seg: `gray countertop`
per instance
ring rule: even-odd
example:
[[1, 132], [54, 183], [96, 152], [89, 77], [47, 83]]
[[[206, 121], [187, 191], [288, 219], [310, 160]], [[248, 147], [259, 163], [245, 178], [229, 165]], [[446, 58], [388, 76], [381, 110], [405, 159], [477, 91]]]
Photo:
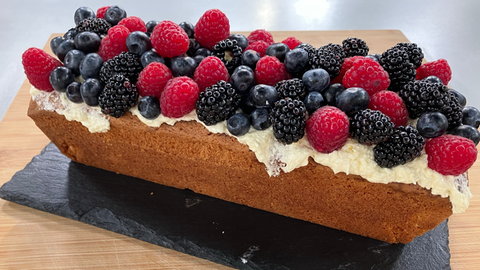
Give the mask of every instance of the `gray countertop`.
[[145, 22], [152, 20], [171, 20], [175, 22], [189, 21], [194, 24], [205, 11], [211, 8], [219, 8], [229, 17], [232, 31], [251, 31], [256, 29], [277, 30], [341, 30], [374, 29], [400, 29], [411, 42], [415, 42], [423, 49], [426, 59], [430, 61], [442, 58], [447, 59], [453, 71], [453, 76], [449, 86], [463, 93], [467, 98], [467, 104], [480, 108], [480, 92], [477, 88], [477, 75], [480, 71], [480, 37], [478, 17], [480, 13], [480, 0], [446, 1], [389, 1], [375, 0], [361, 1], [349, 0], [339, 1], [317, 0], [305, 0], [275, 1], [271, 0], [213, 1], [130, 1], [118, 0], [113, 3], [109, 1], [70, 1], [50, 0], [46, 1], [19, 0], [15, 1], [4, 1], [0, 10], [0, 35], [3, 39], [0, 43], [0, 120], [2, 119], [25, 78], [21, 61], [21, 55], [29, 46], [42, 48], [52, 33], [62, 33], [74, 26], [73, 15], [78, 6], [88, 6], [95, 10], [102, 6], [116, 4], [126, 9], [128, 15], [140, 16]]

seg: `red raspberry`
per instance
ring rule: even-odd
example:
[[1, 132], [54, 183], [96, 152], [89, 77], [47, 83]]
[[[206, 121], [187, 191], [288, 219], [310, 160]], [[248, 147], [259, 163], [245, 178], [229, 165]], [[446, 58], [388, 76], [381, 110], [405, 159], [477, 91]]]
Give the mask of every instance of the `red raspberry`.
[[186, 53], [189, 47], [189, 40], [188, 36], [184, 30], [177, 24], [171, 21], [165, 20], [157, 24], [152, 32], [151, 37], [151, 42], [154, 49], [163, 57], [171, 58]]
[[163, 92], [161, 93], [160, 104], [162, 114], [168, 117], [179, 118], [189, 113], [195, 109], [195, 105], [198, 98], [199, 98], [200, 90], [196, 82], [190, 78], [185, 76], [174, 78], [168, 81], [165, 87]]
[[273, 35], [269, 32], [263, 29], [257, 29], [250, 33], [247, 38], [250, 44], [251, 43], [258, 41], [264, 41], [270, 45], [274, 43]]
[[223, 12], [217, 9], [212, 9], [207, 11], [201, 16], [199, 20], [195, 26], [195, 31], [194, 36], [197, 41], [204, 47], [211, 49], [213, 49], [213, 46], [220, 41], [228, 38], [230, 34], [230, 27], [229, 20]]
[[279, 61], [277, 57], [271, 56], [264, 56], [258, 60], [255, 71], [256, 84], [264, 84], [273, 86], [280, 81], [285, 79], [287, 72], [284, 64]]
[[378, 62], [370, 58], [362, 57], [354, 60], [353, 65], [345, 74], [343, 78], [343, 84], [346, 88], [355, 87], [360, 87], [367, 91], [370, 96], [380, 91], [387, 89], [390, 83], [389, 75]]
[[269, 45], [267, 42], [263, 41], [258, 41], [249, 43], [249, 45], [245, 48], [245, 52], [247, 50], [253, 50], [259, 53], [261, 58], [262, 57], [265, 56], [266, 52], [267, 49]]
[[105, 14], [109, 7], [110, 9], [110, 6], [103, 6], [105, 7], [101, 7], [97, 10], [96, 15], [97, 18], [105, 19]]
[[383, 90], [375, 94], [370, 97], [369, 109], [381, 111], [381, 112], [389, 117], [395, 125], [396, 127], [401, 126], [406, 126], [408, 119], [408, 112], [405, 105], [403, 101], [398, 94], [392, 91], [387, 90]]
[[22, 55], [22, 62], [24, 69], [24, 71], [31, 85], [38, 89], [43, 91], [50, 92], [54, 90], [49, 80], [50, 73], [56, 68], [63, 65], [59, 60], [48, 54], [44, 51], [40, 49], [32, 47], [26, 50]]
[[167, 83], [167, 81], [173, 78], [172, 73], [169, 68], [165, 65], [159, 62], [153, 62], [148, 65], [140, 72], [136, 86], [137, 86], [140, 96], [155, 96], [159, 98]]
[[291, 51], [299, 45], [304, 43], [292, 36], [290, 37], [288, 37], [281, 42], [282, 43], [286, 44], [290, 49]]
[[348, 117], [344, 112], [337, 108], [332, 106], [324, 106], [315, 111], [307, 121], [306, 126], [306, 131], [307, 137], [311, 145], [318, 151], [322, 153], [330, 153], [343, 147], [345, 144], [349, 136], [349, 121]]
[[417, 70], [417, 75], [415, 79], [420, 80], [432, 75], [437, 77], [441, 79], [444, 84], [444, 85], [448, 85], [449, 81], [451, 80], [452, 72], [447, 60], [443, 59], [438, 60], [422, 64]]
[[196, 69], [194, 73], [194, 79], [202, 92], [206, 88], [215, 84], [221, 80], [229, 82], [230, 78], [228, 71], [223, 62], [219, 58], [211, 56], [204, 58]]
[[448, 134], [427, 141], [425, 147], [426, 154], [428, 155], [428, 167], [444, 175], [460, 175], [467, 171], [474, 163], [477, 157], [477, 150], [473, 141], [463, 137]]
[[120, 54], [122, 52], [127, 52], [128, 50], [126, 44], [126, 40], [130, 32], [128, 28], [120, 25], [116, 25], [108, 30], [108, 34], [101, 41], [98, 53], [104, 61], [111, 59], [115, 56]]
[[366, 58], [362, 56], [352, 56], [354, 57], [349, 57], [345, 59], [343, 64], [341, 68], [340, 74], [331, 81], [331, 84], [336, 83], [344, 84], [343, 83], [343, 78], [345, 74], [353, 65], [354, 61], [361, 58]]
[[145, 23], [141, 18], [134, 16], [130, 16], [125, 18], [124, 18], [116, 25], [122, 25], [128, 28], [130, 31], [131, 32], [137, 31], [146, 32], [147, 30]]

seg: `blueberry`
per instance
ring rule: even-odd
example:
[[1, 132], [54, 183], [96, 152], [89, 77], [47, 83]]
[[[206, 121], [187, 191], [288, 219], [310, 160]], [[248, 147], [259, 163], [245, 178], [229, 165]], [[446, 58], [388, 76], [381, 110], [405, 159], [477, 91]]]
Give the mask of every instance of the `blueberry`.
[[480, 139], [480, 132], [475, 128], [471, 126], [467, 125], [462, 125], [455, 128], [451, 131], [450, 130], [450, 134], [461, 136], [469, 139], [473, 141], [475, 144], [476, 145], [479, 143]]
[[336, 106], [336, 99], [340, 93], [344, 91], [346, 89], [345, 88], [342, 84], [338, 83], [335, 83], [330, 85], [324, 90], [323, 90], [322, 94], [324, 98], [328, 105], [335, 106]]
[[249, 95], [245, 96], [243, 96], [240, 103], [239, 107], [244, 113], [249, 115], [256, 109], [251, 102], [250, 99]]
[[472, 106], [466, 106], [462, 111], [463, 116], [462, 119], [462, 124], [469, 125], [478, 129], [478, 128], [480, 125], [480, 111], [476, 108]]
[[460, 105], [462, 109], [466, 106], [467, 101], [465, 96], [461, 93], [458, 91], [454, 89], [450, 88], [449, 90], [453, 93], [459, 102]]
[[126, 44], [129, 52], [132, 53], [136, 54], [141, 55], [147, 51], [150, 51], [152, 48], [151, 42], [149, 37], [146, 33], [139, 31], [134, 31], [129, 34], [126, 40]]
[[439, 78], [436, 76], [433, 75], [429, 76], [421, 80], [424, 81], [434, 83], [439, 83], [443, 84], [443, 81]]
[[122, 8], [116, 5], [114, 5], [107, 9], [106, 13], [105, 14], [105, 20], [111, 24], [113, 26], [118, 24], [122, 19], [127, 17], [127, 15], [126, 11]]
[[245, 134], [249, 131], [250, 126], [250, 122], [249, 118], [245, 115], [240, 113], [237, 113], [230, 117], [227, 121], [227, 128], [230, 133], [235, 136], [241, 136]]
[[150, 35], [153, 31], [153, 30], [159, 22], [160, 21], [152, 20], [146, 23], [147, 32], [146, 30], [147, 35], [149, 35], [150, 37]]
[[75, 36], [74, 41], [75, 47], [85, 53], [90, 53], [98, 51], [99, 47], [100, 47], [101, 39], [97, 34], [93, 32], [85, 31], [86, 32], [82, 32]]
[[247, 47], [249, 43], [247, 38], [243, 35], [242, 34], [238, 34], [232, 33], [228, 38], [228, 39], [233, 40], [237, 40], [237, 45], [242, 48], [242, 52]]
[[380, 54], [370, 54], [365, 57], [370, 58], [376, 61], [377, 62], [379, 62], [379, 60], [381, 56]]
[[200, 63], [205, 57], [201, 55], [197, 55], [192, 58], [194, 59], [196, 63], [196, 66], [197, 68]]
[[244, 51], [241, 57], [241, 64], [244, 65], [248, 66], [254, 70], [255, 70], [256, 64], [260, 58], [260, 54], [257, 52], [253, 50], [247, 50], [245, 51]]
[[95, 11], [88, 7], [82, 6], [77, 9], [74, 14], [74, 19], [75, 25], [77, 25], [83, 20], [89, 18], [96, 18], [96, 15]]
[[290, 51], [290, 49], [286, 44], [282, 43], [275, 43], [266, 48], [266, 55], [273, 56], [274, 56], [280, 60], [280, 62], [284, 62], [285, 56], [288, 51]]
[[187, 55], [191, 56], [195, 56], [197, 50], [201, 48], [203, 48], [202, 47], [199, 42], [195, 39], [194, 38], [190, 38], [189, 41], [189, 49], [187, 51]]
[[235, 69], [230, 78], [230, 82], [235, 90], [243, 96], [247, 95], [252, 87], [255, 85], [255, 75], [253, 71], [250, 67], [244, 65], [240, 65]]
[[251, 88], [251, 89], [249, 93], [249, 100], [254, 107], [259, 108], [268, 108], [272, 106], [279, 98], [278, 93], [275, 87], [263, 84], [258, 84]]
[[362, 88], [358, 87], [352, 87], [343, 91], [337, 96], [336, 101], [337, 108], [343, 111], [349, 116], [353, 115], [355, 112], [366, 109], [368, 107], [370, 100], [368, 93]]
[[251, 114], [250, 116], [251, 120], [251, 124], [254, 129], [259, 130], [264, 130], [268, 128], [272, 125], [272, 123], [269, 117], [269, 111], [266, 109], [255, 109]]
[[98, 106], [98, 97], [100, 93], [103, 89], [103, 87], [99, 81], [97, 79], [89, 78], [83, 82], [80, 88], [80, 91], [82, 98], [87, 105], [92, 106]]
[[307, 94], [304, 100], [304, 103], [308, 112], [310, 115], [314, 113], [317, 109], [323, 106], [327, 105], [327, 103], [321, 93], [314, 91], [312, 91]]
[[141, 115], [147, 119], [154, 119], [158, 117], [161, 113], [160, 103], [158, 98], [154, 96], [146, 96], [141, 98], [138, 104], [138, 109]]
[[152, 51], [148, 51], [142, 54], [140, 59], [143, 67], [145, 67], [152, 62], [159, 62], [165, 64], [165, 62], [164, 58], [154, 51], [150, 50]]
[[77, 32], [75, 28], [73, 28], [69, 29], [64, 35], [63, 38], [66, 39], [74, 39], [74, 38], [77, 34]]
[[300, 48], [296, 48], [292, 50], [287, 52], [285, 56], [284, 63], [286, 68], [288, 72], [292, 73], [296, 73], [301, 72], [304, 70], [308, 63], [308, 53], [304, 50]]
[[187, 34], [189, 38], [194, 38], [194, 25], [189, 22], [181, 22], [179, 25]]
[[448, 127], [448, 121], [445, 115], [439, 112], [429, 112], [422, 114], [419, 118], [417, 122], [417, 129], [420, 135], [426, 138], [434, 138], [443, 135], [446, 131]]
[[65, 92], [68, 85], [73, 82], [75, 81], [75, 76], [71, 70], [66, 67], [62, 66], [56, 68], [50, 73], [49, 80], [51, 84], [54, 89], [60, 92]]
[[80, 75], [80, 70], [79, 68], [80, 64], [85, 57], [85, 55], [82, 51], [75, 49], [69, 51], [66, 55], [64, 59], [64, 66], [71, 70], [74, 74], [76, 76]]
[[71, 102], [76, 103], [82, 103], [83, 101], [83, 99], [80, 92], [81, 84], [81, 83], [75, 81], [69, 84], [66, 89], [66, 96]]
[[99, 73], [101, 68], [103, 64], [103, 59], [96, 53], [91, 53], [86, 55], [84, 59], [80, 62], [79, 69], [80, 73], [84, 79], [93, 78], [98, 78]]
[[195, 56], [200, 55], [204, 56], [205, 57], [211, 56], [212, 54], [212, 52], [207, 48], [202, 47], [196, 50], [198, 51], [195, 52]]
[[64, 38], [60, 36], [58, 36], [54, 38], [50, 41], [50, 47], [52, 51], [56, 56], [57, 53], [57, 49], [61, 42], [62, 43], [64, 40]]
[[320, 69], [315, 69], [309, 70], [303, 74], [302, 79], [303, 82], [307, 91], [316, 91], [320, 92], [327, 88], [329, 86], [330, 82], [330, 76], [326, 70], [319, 68]]
[[64, 41], [59, 44], [56, 50], [56, 56], [57, 56], [59, 60], [63, 62], [66, 55], [69, 51], [75, 49], [74, 39], [65, 39]]
[[174, 77], [184, 76], [193, 77], [197, 65], [194, 59], [188, 56], [178, 56], [180, 57], [175, 57], [171, 59], [171, 70]]

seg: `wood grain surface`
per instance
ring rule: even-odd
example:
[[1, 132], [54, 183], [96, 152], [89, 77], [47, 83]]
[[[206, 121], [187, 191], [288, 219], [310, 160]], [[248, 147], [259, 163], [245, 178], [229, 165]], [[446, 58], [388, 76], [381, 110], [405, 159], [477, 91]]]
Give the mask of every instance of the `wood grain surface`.
[[[5, 201], [0, 199], [0, 269], [193, 269], [230, 269], [230, 268], [175, 251], [144, 242], [89, 225]], [[29, 92], [30, 85], [26, 80], [23, 84], [0, 125], [0, 185], [8, 181], [16, 172], [20, 170], [50, 142], [26, 115], [27, 108], [30, 97]], [[454, 215], [449, 219], [451, 259], [452, 269], [480, 269], [480, 161], [469, 170], [470, 187], [474, 195], [467, 212]], [[354, 30], [350, 31], [329, 31], [273, 32], [276, 41], [280, 41], [289, 36], [294, 36], [317, 47], [329, 43], [340, 43], [343, 39], [352, 36], [364, 39], [369, 46], [371, 53], [380, 53], [399, 42], [404, 42], [408, 39], [398, 30]], [[49, 45], [43, 48], [50, 53]]]

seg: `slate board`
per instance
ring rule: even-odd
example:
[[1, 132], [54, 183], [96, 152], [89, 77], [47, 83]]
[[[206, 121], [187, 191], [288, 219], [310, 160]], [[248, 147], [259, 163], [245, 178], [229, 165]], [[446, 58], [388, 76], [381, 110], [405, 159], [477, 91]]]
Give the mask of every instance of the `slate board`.
[[269, 269], [274, 270], [303, 269], [450, 269], [447, 220], [435, 229], [407, 244], [390, 244], [325, 227], [201, 195], [188, 190], [181, 190], [75, 163], [61, 154], [51, 142], [23, 170], [16, 173], [11, 180], [0, 187], [0, 198], [89, 224], [238, 269]]

